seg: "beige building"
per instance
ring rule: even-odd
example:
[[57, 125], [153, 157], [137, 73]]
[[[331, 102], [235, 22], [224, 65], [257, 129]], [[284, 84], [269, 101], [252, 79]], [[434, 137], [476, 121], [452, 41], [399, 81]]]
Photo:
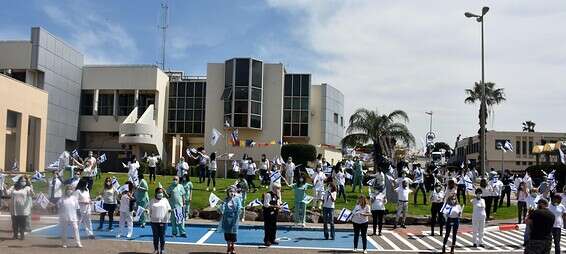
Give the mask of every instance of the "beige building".
[[166, 119], [166, 108], [167, 88], [169, 79], [167, 75], [154, 65], [102, 65], [100, 66], [84, 66], [83, 75], [80, 114], [80, 133], [81, 149], [85, 151], [89, 150], [103, 152], [107, 154], [110, 163], [105, 167], [120, 167], [120, 160], [128, 158], [133, 154], [139, 158], [146, 153], [164, 154], [163, 142], [164, 130]]
[[[537, 157], [533, 152], [533, 148], [538, 145], [544, 145], [548, 143], [555, 143], [558, 141], [566, 140], [566, 133], [536, 132], [520, 132], [498, 131], [488, 131], [486, 134], [486, 151], [487, 155], [486, 168], [493, 168], [497, 170], [506, 169], [513, 171], [519, 171], [524, 170], [531, 165], [535, 165], [537, 161]], [[462, 161], [469, 160], [473, 163], [478, 164], [479, 150], [479, 138], [476, 134], [476, 136], [465, 138], [459, 141], [455, 150], [457, 160]], [[500, 144], [504, 144], [507, 140], [513, 145], [513, 151], [504, 152], [499, 148]], [[556, 158], [551, 159], [556, 161]]]
[[44, 170], [43, 165], [45, 165], [45, 156], [47, 125], [48, 105], [48, 95], [46, 91], [3, 74], [0, 74], [0, 168], [7, 170], [11, 170], [15, 164], [21, 172], [39, 170]]

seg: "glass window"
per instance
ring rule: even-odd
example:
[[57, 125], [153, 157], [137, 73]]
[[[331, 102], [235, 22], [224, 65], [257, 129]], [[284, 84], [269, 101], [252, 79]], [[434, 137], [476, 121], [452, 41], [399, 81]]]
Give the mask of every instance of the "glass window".
[[235, 99], [248, 99], [248, 88], [246, 87], [236, 87], [235, 90]]
[[237, 59], [236, 62], [236, 75], [235, 79], [236, 83], [244, 84], [248, 84], [249, 82], [249, 66], [250, 62], [249, 59]]
[[292, 109], [292, 99], [290, 98], [284, 98], [284, 109]]
[[527, 154], [527, 143], [528, 142], [524, 141], [522, 143], [522, 154], [525, 155]]
[[301, 91], [300, 76], [301, 75], [293, 75], [293, 96], [300, 96]]
[[168, 132], [171, 133], [176, 133], [175, 126], [176, 126], [175, 122], [169, 122], [168, 125]]
[[528, 144], [528, 154], [532, 154], [533, 145], [533, 141], [529, 141]]
[[255, 128], [261, 128], [261, 117], [257, 115], [251, 115], [250, 118], [250, 127]]
[[256, 114], [260, 115], [261, 113], [261, 103], [257, 102], [253, 102], [252, 100], [251, 105], [251, 112], [252, 114]]
[[185, 101], [185, 108], [192, 109], [196, 108], [195, 107], [195, 99], [193, 98], [186, 98]]
[[188, 133], [194, 133], [194, 122], [185, 122], [184, 126], [185, 128], [185, 132]]
[[172, 98], [170, 98], [169, 101], [169, 106], [167, 107], [172, 108], [176, 108], [176, 99]]
[[134, 101], [135, 99], [134, 94], [119, 94], [118, 99], [118, 115], [121, 116], [127, 116], [133, 110], [134, 106]]
[[252, 86], [258, 87], [262, 87], [262, 64], [260, 61], [254, 60], [252, 62]]
[[169, 97], [176, 97], [177, 91], [177, 84], [176, 82], [172, 82], [170, 85], [169, 90]]
[[195, 110], [194, 113], [194, 120], [197, 121], [203, 121], [203, 111], [201, 110]]
[[189, 97], [195, 97], [195, 87], [194, 82], [189, 82], [187, 83], [186, 84], [186, 91], [187, 89], [186, 96]]
[[202, 122], [198, 123], [196, 123], [194, 124], [194, 128], [193, 133], [197, 133], [202, 134], [204, 130], [204, 123]]
[[185, 108], [185, 99], [183, 98], [178, 98], [177, 101], [177, 108], [181, 109]]
[[300, 101], [302, 99], [298, 98], [293, 98], [292, 101], [293, 99], [293, 104], [292, 108], [295, 109], [299, 109], [301, 108]]
[[81, 115], [93, 115], [93, 106], [94, 94], [92, 93], [83, 91], [81, 94], [81, 108], [80, 106]]
[[169, 110], [169, 120], [176, 120], [176, 110]]
[[226, 87], [231, 86], [233, 78], [233, 69], [234, 61], [233, 59], [231, 60], [226, 61], [225, 66], [225, 80], [226, 84], [225, 85]]
[[302, 97], [301, 100], [301, 106], [300, 108], [304, 110], [308, 110], [309, 109], [308, 105], [309, 107], [309, 98], [307, 97]]
[[204, 95], [205, 86], [204, 83], [200, 82], [198, 82], [194, 84], [195, 88], [195, 96], [198, 97], [203, 97]]
[[520, 148], [519, 150], [520, 145], [520, 141], [516, 141], [515, 150], [516, 154], [519, 155], [520, 155]]
[[292, 76], [288, 74], [285, 75], [284, 88], [284, 96], [292, 96]]
[[283, 136], [291, 136], [291, 124], [284, 124], [283, 127]]
[[194, 111], [192, 110], [187, 110], [185, 111], [186, 119], [185, 117], [186, 121], [193, 121], [194, 119]]
[[309, 115], [308, 111], [301, 111], [301, 117], [300, 122], [303, 123], [308, 123], [308, 119]]
[[176, 120], [183, 121], [185, 120], [185, 112], [183, 110], [179, 110], [176, 112], [177, 118]]
[[228, 87], [224, 89], [221, 99], [224, 100], [231, 100], [232, 98], [232, 89], [229, 87]]
[[262, 90], [260, 89], [252, 88], [252, 94], [251, 99], [257, 101], [261, 101], [262, 97]]
[[286, 122], [291, 122], [291, 111], [287, 110], [285, 110], [283, 114], [283, 121]]
[[98, 115], [113, 115], [113, 111], [114, 95], [112, 94], [99, 94], [98, 109]]
[[186, 95], [186, 83], [182, 82], [177, 84], [177, 97], [185, 97]]
[[338, 124], [338, 114], [336, 113], [334, 113], [334, 123]]
[[300, 136], [300, 124], [292, 124], [292, 130], [291, 132], [292, 136]]
[[302, 75], [301, 88], [301, 96], [307, 96], [309, 95], [310, 85], [310, 75]]
[[178, 133], [183, 133], [185, 132], [184, 123], [185, 122], [177, 122], [176, 125], [177, 130], [175, 131]]
[[520, 165], [520, 161], [516, 161], [516, 165]]
[[308, 124], [301, 124], [300, 127], [300, 136], [309, 136], [308, 131]]
[[301, 121], [300, 120], [301, 115], [300, 111], [293, 111], [292, 114], [292, 121], [293, 123], [297, 123]]
[[247, 113], [248, 111], [248, 101], [235, 101], [234, 108], [234, 113]]
[[224, 112], [225, 114], [229, 114], [231, 113], [232, 105], [232, 101], [224, 101]]
[[204, 106], [203, 99], [201, 98], [195, 98], [194, 101], [194, 109], [200, 109], [204, 108]]
[[247, 127], [247, 119], [248, 115], [246, 114], [234, 114], [234, 127]]

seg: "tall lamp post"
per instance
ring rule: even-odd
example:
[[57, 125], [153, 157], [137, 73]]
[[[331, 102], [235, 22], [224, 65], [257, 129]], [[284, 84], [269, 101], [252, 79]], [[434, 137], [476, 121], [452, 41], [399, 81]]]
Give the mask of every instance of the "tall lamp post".
[[479, 117], [480, 119], [480, 175], [484, 173], [486, 168], [486, 136], [485, 138], [486, 130], [486, 118], [487, 112], [486, 97], [485, 84], [484, 61], [484, 17], [487, 13], [489, 11], [489, 7], [483, 7], [481, 15], [474, 14], [469, 12], [465, 12], [465, 16], [468, 18], [475, 18], [477, 22], [481, 22], [481, 83], [482, 89], [480, 111]]

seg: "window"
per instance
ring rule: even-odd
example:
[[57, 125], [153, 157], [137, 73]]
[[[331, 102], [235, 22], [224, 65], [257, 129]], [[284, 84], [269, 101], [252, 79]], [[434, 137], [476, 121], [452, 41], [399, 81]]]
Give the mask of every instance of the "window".
[[262, 97], [262, 90], [260, 89], [252, 88], [252, 94], [251, 99], [257, 101], [261, 101]]
[[287, 77], [290, 77], [290, 75], [285, 75], [284, 90], [284, 96], [292, 96], [292, 79]]
[[336, 113], [334, 113], [334, 123], [338, 124], [338, 114]]
[[[204, 126], [204, 119], [206, 82], [203, 80], [184, 79], [181, 81], [172, 83], [170, 87], [169, 101], [168, 122], [167, 129], [168, 133], [178, 133], [199, 134], [203, 134]], [[144, 99], [153, 103], [153, 95], [144, 95], [149, 99]], [[139, 100], [143, 99], [141, 95]]]
[[284, 124], [283, 127], [283, 135], [286, 136], [291, 136], [291, 124]]
[[301, 96], [308, 96], [310, 91], [310, 75], [302, 75], [301, 86]]
[[517, 165], [521, 165], [520, 161], [516, 161], [515, 165], [516, 164]]
[[234, 106], [234, 113], [248, 113], [248, 101], [235, 101]]
[[528, 154], [532, 154], [533, 146], [533, 141], [529, 141], [528, 144]]
[[521, 143], [518, 139], [516, 142], [515, 149], [515, 151], [517, 155], [520, 155], [520, 151], [521, 152], [519, 148], [520, 148]]
[[236, 59], [236, 72], [235, 81], [236, 85], [241, 84], [245, 84], [246, 86], [249, 82], [249, 68], [250, 60], [248, 59]]
[[234, 127], [247, 127], [247, 114], [234, 114]]
[[253, 60], [252, 63], [252, 86], [257, 87], [262, 87], [262, 62], [255, 60]]
[[246, 87], [236, 87], [235, 90], [235, 99], [248, 99], [248, 88]]
[[229, 87], [232, 85], [233, 79], [233, 71], [234, 61], [236, 60], [229, 60], [225, 62], [225, 87]]
[[98, 105], [98, 115], [113, 115], [113, 105], [114, 95], [112, 94], [99, 94]]
[[310, 87], [310, 74], [286, 74], [284, 80], [284, 96], [283, 135], [296, 137], [303, 136], [308, 136], [309, 105], [310, 101], [309, 99]]
[[261, 117], [258, 115], [251, 115], [250, 122], [250, 127], [255, 128], [261, 128]]
[[232, 91], [231, 87], [226, 87], [228, 88], [225, 88], [221, 97], [222, 100], [230, 100], [232, 96]]
[[127, 116], [133, 110], [135, 102], [135, 98], [134, 94], [119, 94], [118, 99], [118, 115], [121, 116]]
[[81, 115], [93, 115], [93, 102], [94, 94], [89, 91], [84, 90], [81, 94], [81, 104], [80, 109]]
[[261, 115], [261, 103], [257, 102], [253, 102], [252, 100], [251, 105], [251, 113], [254, 114]]
[[[527, 143], [526, 141], [522, 141], [522, 153], [523, 155], [527, 155]], [[515, 148], [518, 149], [520, 148]]]
[[308, 124], [309, 112], [307, 111], [301, 111], [301, 115], [300, 122], [303, 123], [304, 123]]

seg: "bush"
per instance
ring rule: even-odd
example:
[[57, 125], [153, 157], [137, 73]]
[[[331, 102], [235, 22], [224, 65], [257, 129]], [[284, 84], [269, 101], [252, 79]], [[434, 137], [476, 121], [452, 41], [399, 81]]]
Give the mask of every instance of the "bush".
[[293, 157], [293, 162], [297, 165], [302, 164], [300, 165], [306, 166], [308, 161], [314, 161], [316, 158], [316, 150], [315, 146], [308, 144], [287, 144], [282, 146], [281, 150], [281, 154], [282, 158], [286, 161], [288, 157]]

